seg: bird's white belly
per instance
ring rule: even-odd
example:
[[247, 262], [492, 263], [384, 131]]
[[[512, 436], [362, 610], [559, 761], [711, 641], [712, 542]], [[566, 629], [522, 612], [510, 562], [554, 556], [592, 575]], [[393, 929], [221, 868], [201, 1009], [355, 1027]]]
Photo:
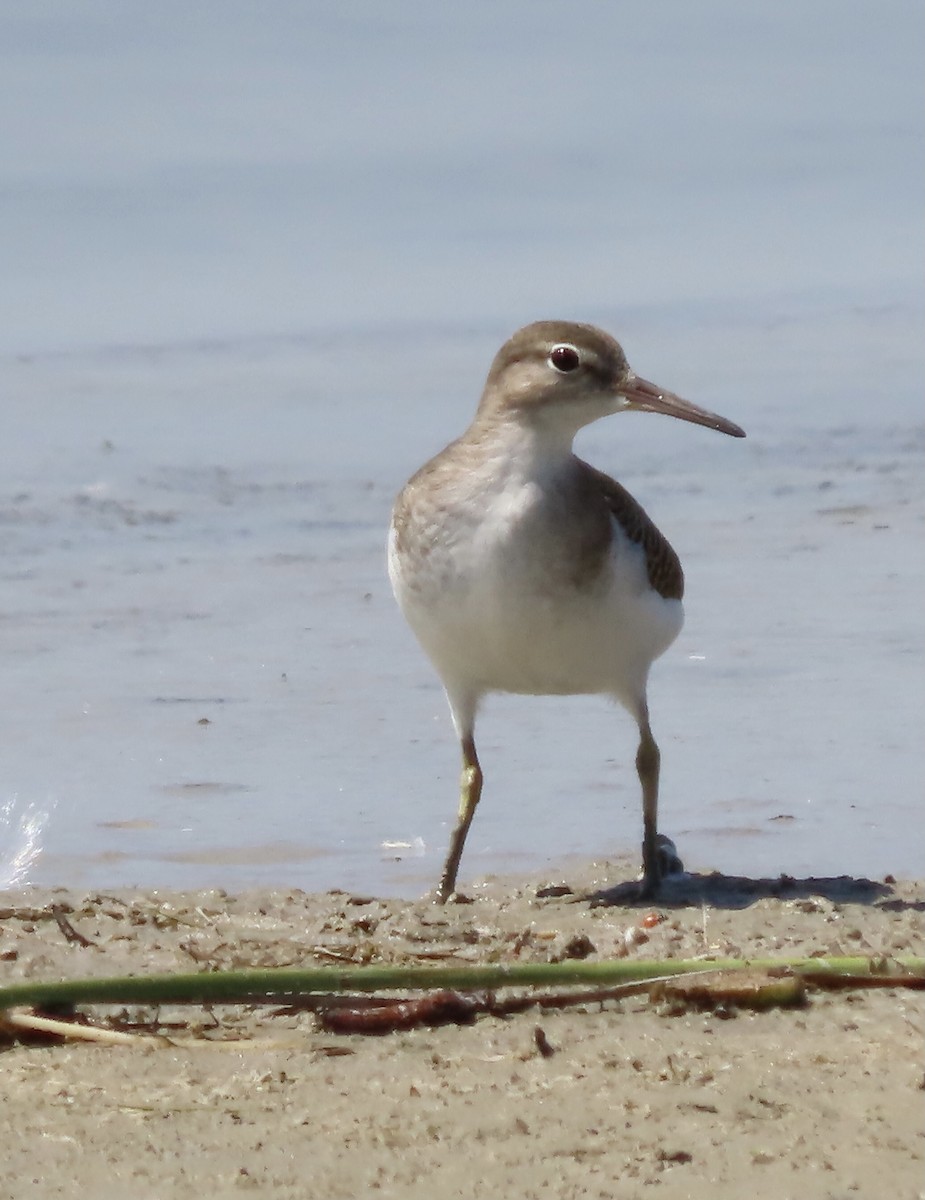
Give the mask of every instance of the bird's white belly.
[[532, 694], [610, 693], [633, 709], [639, 702], [651, 662], [671, 644], [681, 628], [683, 613], [680, 601], [664, 599], [649, 586], [643, 551], [615, 523], [613, 551], [600, 576], [583, 587], [558, 582], [538, 546], [497, 536], [483, 524], [474, 536], [456, 541], [445, 563], [437, 550], [424, 577], [416, 571], [413, 584], [402, 577], [401, 565], [392, 554], [390, 567], [396, 594], [405, 616], [450, 691], [462, 689], [476, 695], [492, 691]]

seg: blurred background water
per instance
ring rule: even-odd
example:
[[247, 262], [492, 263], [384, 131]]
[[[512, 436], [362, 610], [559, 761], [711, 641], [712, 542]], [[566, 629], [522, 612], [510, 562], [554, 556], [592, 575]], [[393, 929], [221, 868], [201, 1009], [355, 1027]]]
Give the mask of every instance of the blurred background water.
[[[618, 335], [639, 372], [745, 425], [744, 444], [656, 417], [603, 422], [582, 433], [579, 450], [637, 494], [679, 550], [688, 573], [687, 629], [652, 673], [653, 722], [663, 753], [662, 823], [691, 866], [749, 873], [923, 873], [922, 415], [925, 215], [925, 18], [918, 3], [662, 4], [511, 2], [500, 5], [167, 3], [147, 6], [42, 1], [0, 8], [0, 465], [0, 850], [8, 879], [99, 886], [291, 885], [418, 893], [435, 880], [456, 808], [457, 753], [441, 690], [392, 603], [383, 564], [390, 499], [410, 472], [467, 424], [495, 348], [520, 323], [549, 315], [598, 322]], [[488, 871], [555, 872], [568, 857], [636, 853], [641, 828], [632, 721], [600, 699], [497, 698], [487, 705], [479, 733], [487, 784], [460, 878]]]

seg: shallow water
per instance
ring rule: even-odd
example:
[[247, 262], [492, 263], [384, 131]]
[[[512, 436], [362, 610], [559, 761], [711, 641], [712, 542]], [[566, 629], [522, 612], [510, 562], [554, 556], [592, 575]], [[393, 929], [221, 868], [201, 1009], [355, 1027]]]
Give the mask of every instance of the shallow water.
[[[391, 497], [412, 462], [437, 443], [426, 383], [403, 395], [328, 393], [295, 401], [283, 377], [310, 378], [313, 345], [275, 347], [117, 355], [99, 353], [7, 367], [7, 392], [21, 397], [19, 443], [4, 466], [2, 673], [6, 792], [40, 808], [53, 804], [35, 881], [243, 886], [259, 882], [394, 889], [423, 886], [437, 871], [455, 804], [457, 755], [441, 691], [394, 607], [385, 577], [383, 543]], [[730, 394], [718, 406], [744, 421], [751, 436], [741, 443], [654, 418], [605, 422], [584, 436], [582, 451], [619, 475], [645, 502], [678, 546], [688, 574], [687, 630], [652, 673], [653, 715], [663, 752], [663, 823], [693, 864], [745, 872], [910, 873], [920, 869], [923, 834], [913, 812], [921, 782], [921, 556], [920, 443], [907, 423], [785, 430]], [[632, 722], [600, 699], [498, 698], [486, 705], [479, 741], [488, 781], [464, 870], [535, 869], [552, 858], [626, 851], [639, 840]], [[482, 337], [444, 415], [447, 435], [463, 422], [488, 341]], [[417, 839], [426, 852], [394, 864], [381, 843]], [[349, 354], [386, 360], [395, 350], [358, 337]], [[56, 442], [28, 438], [37, 416]]]
[[[245, 887], [253, 883], [417, 892], [436, 879], [455, 809], [457, 754], [441, 690], [396, 611], [385, 580], [383, 543], [391, 497], [414, 467], [467, 424], [493, 350], [520, 321], [555, 314], [595, 320], [618, 333], [638, 371], [745, 425], [745, 443], [654, 417], [600, 423], [582, 435], [578, 450], [631, 487], [681, 552], [688, 578], [687, 629], [653, 672], [651, 702], [663, 759], [662, 824], [692, 866], [755, 874], [922, 874], [922, 722], [921, 255], [921, 116], [903, 23], [869, 30], [863, 5], [775, 10], [773, 26], [721, 2], [702, 7], [703, 24], [668, 37], [640, 16], [588, 46], [581, 70], [555, 53], [556, 7], [543, 5], [513, 60], [469, 18], [414, 7], [387, 22], [323, 19], [318, 40], [344, 69], [308, 70], [278, 13], [255, 35], [244, 6], [201, 7], [184, 53], [105, 2], [79, 36], [51, 2], [7, 27], [0, 77], [33, 99], [4, 168], [4, 212], [16, 251], [4, 276], [0, 517], [0, 702], [11, 857], [22, 815], [49, 813], [28, 878], [45, 884]], [[488, 781], [460, 878], [500, 869], [554, 873], [567, 857], [635, 852], [641, 825], [631, 720], [599, 699], [497, 698], [485, 706], [479, 745]], [[800, 27], [789, 47], [789, 88], [777, 89], [778, 42]], [[633, 101], [632, 120], [586, 119], [592, 99], [610, 113]], [[327, 87], [327, 121], [296, 121]], [[225, 71], [243, 74], [242, 95], [228, 99]], [[210, 18], [222, 32], [201, 72]], [[854, 86], [861, 51], [872, 89]], [[670, 82], [635, 99], [653, 72]], [[625, 70], [610, 70], [618, 31]], [[130, 138], [130, 117], [157, 136]], [[63, 134], [84, 137], [78, 159]]]

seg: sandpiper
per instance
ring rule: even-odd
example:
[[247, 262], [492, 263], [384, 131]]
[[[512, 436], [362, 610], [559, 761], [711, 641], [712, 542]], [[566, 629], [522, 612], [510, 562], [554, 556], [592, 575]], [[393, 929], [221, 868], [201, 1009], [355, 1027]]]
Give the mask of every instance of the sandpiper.
[[663, 873], [656, 822], [660, 755], [649, 724], [646, 681], [652, 663], [674, 641], [682, 626], [683, 573], [677, 554], [634, 498], [617, 482], [575, 456], [572, 442], [579, 429], [602, 416], [627, 411], [660, 412], [737, 437], [746, 436], [739, 426], [659, 388], [633, 373], [618, 342], [590, 324], [543, 320], [520, 329], [502, 346], [493, 363], [472, 425], [411, 478], [395, 501], [389, 537], [389, 575], [400, 607], [444, 684], [463, 761], [458, 817], [436, 896], [443, 903], [454, 893], [464, 844], [482, 789], [483, 777], [473, 737], [479, 701], [488, 693], [610, 695], [633, 715], [640, 731], [636, 765], [641, 785], [644, 826], [640, 896], [655, 894]]

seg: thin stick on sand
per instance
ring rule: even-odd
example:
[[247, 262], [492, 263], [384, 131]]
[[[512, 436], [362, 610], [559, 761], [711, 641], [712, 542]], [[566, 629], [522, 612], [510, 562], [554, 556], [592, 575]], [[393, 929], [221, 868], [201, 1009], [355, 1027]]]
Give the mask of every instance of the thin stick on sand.
[[925, 957], [907, 956], [894, 959], [862, 957], [807, 958], [717, 959], [539, 963], [468, 966], [366, 966], [351, 968], [266, 969], [64, 980], [48, 982], [28, 981], [0, 988], [0, 1010], [17, 1006], [54, 1008], [85, 1004], [251, 1004], [295, 1002], [309, 995], [354, 992], [496, 989], [510, 987], [553, 987], [633, 983], [669, 976], [753, 970], [811, 975], [815, 986], [829, 978], [855, 976], [859, 982], [887, 977], [896, 986], [922, 986], [925, 979]]

